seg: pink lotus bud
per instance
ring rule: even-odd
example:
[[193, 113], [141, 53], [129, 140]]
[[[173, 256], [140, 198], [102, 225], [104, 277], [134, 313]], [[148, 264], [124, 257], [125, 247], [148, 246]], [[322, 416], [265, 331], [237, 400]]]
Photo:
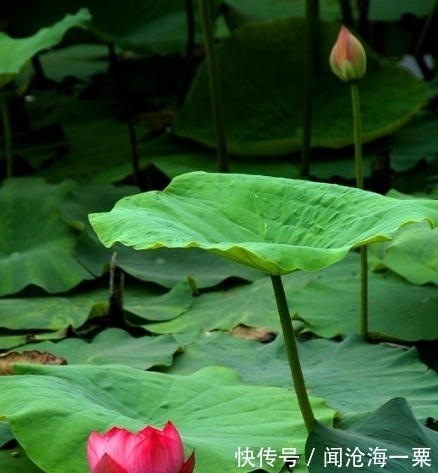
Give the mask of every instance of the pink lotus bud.
[[346, 27], [342, 26], [336, 42], [330, 54], [330, 66], [332, 70], [341, 80], [346, 81], [356, 80], [361, 78], [365, 75], [366, 69], [366, 54], [362, 45], [358, 39], [350, 33], [350, 32]]
[[184, 451], [181, 437], [173, 424], [169, 420], [162, 431], [151, 426], [147, 426], [136, 434], [115, 426], [103, 435], [93, 431], [88, 439], [87, 454], [89, 466], [92, 473], [192, 473], [195, 465], [194, 451], [185, 463], [184, 460]]

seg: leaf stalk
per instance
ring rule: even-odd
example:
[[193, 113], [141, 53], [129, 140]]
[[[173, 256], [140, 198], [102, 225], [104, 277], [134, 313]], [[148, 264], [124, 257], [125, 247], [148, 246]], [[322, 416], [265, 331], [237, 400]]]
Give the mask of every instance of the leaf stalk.
[[[354, 129], [355, 161], [356, 183], [356, 187], [360, 189], [364, 189], [363, 167], [361, 136], [361, 119], [360, 100], [357, 80], [350, 81], [352, 102]], [[361, 266], [361, 290], [360, 294], [361, 299], [360, 306], [360, 331], [361, 335], [365, 340], [368, 336], [368, 275], [367, 252], [367, 248], [365, 245], [360, 248]]]
[[305, 52], [304, 81], [303, 127], [302, 151], [301, 156], [301, 176], [305, 178], [309, 178], [311, 147], [312, 121], [313, 83], [315, 59], [315, 47], [317, 32], [317, 24], [319, 17], [319, 0], [306, 0]]
[[301, 412], [303, 417], [307, 432], [310, 433], [314, 422], [314, 414], [309, 399], [299, 358], [296, 340], [282, 281], [280, 275], [271, 275], [271, 279], [274, 291], [283, 334], [289, 363], [290, 369], [295, 390]]
[[213, 15], [211, 0], [199, 0], [201, 19], [204, 35], [207, 66], [208, 70], [213, 117], [215, 128], [216, 137], [217, 157], [219, 172], [229, 173], [229, 168], [227, 150], [225, 126], [223, 108], [219, 66], [215, 47]]

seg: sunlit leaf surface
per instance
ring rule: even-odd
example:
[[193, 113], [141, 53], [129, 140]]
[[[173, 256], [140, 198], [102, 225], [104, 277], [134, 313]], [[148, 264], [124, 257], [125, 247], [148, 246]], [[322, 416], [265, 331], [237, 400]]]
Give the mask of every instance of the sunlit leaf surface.
[[408, 223], [426, 219], [433, 225], [438, 224], [438, 202], [424, 200], [402, 201], [353, 188], [321, 183], [248, 175], [226, 175], [195, 172], [179, 176], [162, 192], [149, 192], [125, 198], [118, 202], [110, 213], [90, 214], [91, 224], [104, 245], [109, 247], [116, 242], [139, 249], [199, 247], [238, 262], [264, 271], [272, 275], [288, 273], [297, 270], [316, 271], [343, 259], [351, 248], [373, 242], [391, 239], [399, 227]]

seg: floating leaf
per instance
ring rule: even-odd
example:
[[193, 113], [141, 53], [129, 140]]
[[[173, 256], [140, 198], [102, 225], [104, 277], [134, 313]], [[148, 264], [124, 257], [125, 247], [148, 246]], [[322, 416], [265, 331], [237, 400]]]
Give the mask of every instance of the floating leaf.
[[[432, 340], [438, 337], [438, 320], [436, 316], [436, 309], [438, 302], [438, 294], [435, 287], [411, 285], [396, 275], [370, 273], [369, 278], [369, 332], [372, 337], [411, 341], [426, 340]], [[358, 321], [356, 315], [359, 309], [359, 296], [360, 278], [359, 274], [335, 278], [324, 282], [318, 281], [311, 281], [305, 288], [290, 295], [289, 304], [294, 319], [304, 322], [305, 330], [327, 338], [358, 332]]]
[[[94, 315], [93, 309], [102, 308], [105, 315], [107, 313], [109, 292], [107, 287], [67, 294], [69, 297], [54, 297], [0, 298], [0, 326], [10, 330], [28, 331], [33, 329], [42, 330], [66, 330], [68, 326], [78, 328]], [[131, 320], [143, 323], [148, 316], [150, 320], [163, 320], [175, 318], [185, 312], [192, 305], [192, 290], [188, 280], [182, 282], [172, 290], [165, 293], [155, 285], [137, 284], [131, 283], [124, 289], [125, 303], [125, 308], [132, 313], [128, 316]], [[166, 304], [161, 306], [160, 301]]]
[[[243, 156], [278, 155], [288, 154], [300, 149], [302, 141], [302, 105], [304, 96], [302, 74], [304, 63], [305, 20], [298, 18], [289, 18], [268, 23], [249, 23], [237, 29], [230, 37], [223, 40], [216, 48], [221, 69], [221, 80], [224, 91], [224, 111], [227, 134], [227, 142], [230, 153]], [[427, 103], [427, 90], [425, 85], [405, 70], [393, 63], [380, 61], [368, 47], [367, 52], [367, 73], [360, 83], [362, 126], [362, 142], [368, 142], [392, 133], [405, 124]], [[339, 30], [339, 24], [321, 22], [318, 27], [319, 45], [313, 93], [314, 109], [312, 121], [312, 146], [336, 148], [344, 147], [353, 143], [351, 100], [348, 86], [337, 78], [330, 70], [328, 59]], [[184, 104], [175, 121], [175, 131], [178, 136], [192, 139], [211, 147], [215, 147], [215, 135], [210, 104], [207, 68], [205, 62], [198, 70]]]
[[165, 294], [152, 299], [151, 297], [145, 305], [144, 295], [140, 292], [135, 299], [131, 296], [124, 306], [125, 310], [135, 315], [135, 317], [127, 315], [129, 322], [137, 325], [151, 321], [165, 321], [174, 319], [191, 308], [193, 300], [193, 291], [190, 280], [186, 278]]
[[[315, 339], [298, 343], [299, 353], [309, 395], [323, 397], [328, 406], [339, 411], [342, 427], [364, 416], [371, 410], [376, 409], [387, 399], [397, 396], [406, 396], [415, 415], [424, 422], [430, 416], [436, 417], [437, 405], [436, 393], [438, 386], [438, 375], [435, 371], [426, 369], [414, 347], [408, 349], [380, 344], [372, 344], [365, 342], [359, 335], [348, 335], [345, 340], [339, 342], [323, 339]], [[285, 387], [290, 384], [290, 372], [283, 338], [280, 334], [274, 342], [263, 344], [246, 340], [237, 340], [222, 332], [218, 332], [192, 335], [189, 341], [184, 341], [185, 336], [177, 334], [175, 338], [185, 345], [185, 351], [177, 356], [167, 373], [188, 375], [206, 366], [213, 365], [226, 366], [237, 370], [245, 383], [252, 384]]]
[[98, 293], [98, 295], [85, 293], [75, 295], [71, 294], [67, 297], [50, 297], [4, 298], [0, 299], [0, 326], [12, 330], [19, 330], [24, 331], [35, 330], [65, 330], [69, 326], [77, 328], [85, 323], [90, 314], [94, 304], [107, 300], [108, 296], [108, 290]]
[[2, 276], [0, 280], [0, 295], [16, 293], [30, 284], [39, 286], [51, 293], [65, 291], [75, 286], [85, 279], [93, 278], [76, 259], [74, 255], [77, 233], [61, 220], [57, 207], [60, 201], [75, 184], [69, 180], [55, 185], [47, 184], [40, 178], [14, 178], [4, 181], [0, 190], [0, 219], [2, 223], [0, 230], [0, 269]]
[[195, 333], [201, 330], [207, 331], [220, 330], [230, 330], [239, 325], [243, 325], [251, 327], [265, 327], [277, 331], [281, 329], [278, 313], [272, 291], [272, 282], [267, 278], [263, 278], [251, 284], [219, 291], [203, 293], [198, 297], [194, 298], [192, 307], [180, 316], [171, 320], [160, 322], [143, 322], [143, 327], [154, 333]]
[[433, 225], [438, 223], [438, 202], [425, 200], [403, 201], [352, 188], [328, 184], [260, 176], [211, 174], [196, 172], [179, 176], [162, 192], [150, 192], [125, 198], [118, 202], [111, 212], [89, 215], [90, 221], [100, 240], [108, 247], [117, 242], [139, 249], [154, 249], [162, 247], [199, 247], [238, 262], [264, 271], [272, 275], [284, 274], [297, 270], [316, 271], [343, 259], [351, 248], [392, 238], [398, 228], [408, 223], [426, 219]]
[[[196, 460], [199, 471], [226, 471], [232, 473], [240, 472], [235, 455], [239, 447], [254, 449], [257, 453], [267, 446], [280, 452], [285, 447], [294, 447], [302, 454], [306, 434], [300, 411], [295, 397], [290, 390], [272, 387], [245, 385], [233, 370], [220, 367], [206, 368], [190, 376], [169, 375], [113, 365], [102, 367], [89, 366], [41, 367], [18, 365], [14, 376], [0, 378], [0, 416], [7, 419], [15, 436], [31, 459], [47, 473], [57, 473], [86, 471], [85, 443], [92, 429], [103, 433], [114, 425], [137, 431], [147, 423], [161, 428], [170, 419], [180, 432], [187, 450], [196, 449]], [[322, 423], [331, 424], [334, 413], [320, 399], [310, 398], [315, 415]], [[279, 458], [273, 467], [266, 465], [265, 469], [272, 473], [280, 471], [283, 465]], [[63, 435], [54, 435], [62, 430]]]
[[[90, 342], [71, 338], [55, 343], [49, 341], [32, 344], [21, 347], [20, 352], [34, 346], [40, 350], [45, 350], [66, 360], [68, 364], [90, 364], [94, 365], [117, 364], [129, 366], [143, 370], [149, 369], [153, 366], [168, 366], [172, 363], [173, 355], [179, 347], [175, 339], [170, 336], [146, 337], [134, 338], [123, 330], [114, 328], [110, 328], [101, 332]], [[0, 357], [0, 372], [1, 368], [1, 355]], [[25, 359], [21, 363], [26, 363]]]

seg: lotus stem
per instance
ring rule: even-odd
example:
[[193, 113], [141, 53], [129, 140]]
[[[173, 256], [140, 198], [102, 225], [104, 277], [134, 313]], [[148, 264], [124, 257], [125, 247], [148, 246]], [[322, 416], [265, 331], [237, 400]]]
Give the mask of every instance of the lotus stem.
[[271, 275], [271, 279], [274, 291], [283, 334], [293, 383], [301, 412], [308, 434], [311, 430], [314, 422], [314, 414], [309, 399], [300, 362], [295, 335], [293, 329], [291, 318], [281, 278], [279, 275]]
[[229, 172], [224, 116], [222, 102], [222, 97], [220, 79], [220, 74], [217, 56], [215, 46], [214, 31], [213, 14], [211, 0], [199, 0], [200, 10], [206, 50], [206, 58], [208, 70], [213, 117], [215, 128], [217, 152], [217, 157], [219, 172]]
[[[357, 80], [350, 80], [352, 101], [354, 128], [355, 160], [356, 182], [357, 188], [364, 189], [363, 166], [361, 136], [361, 117], [359, 93]], [[361, 335], [365, 340], [368, 336], [368, 275], [367, 252], [367, 247], [363, 245], [360, 249], [361, 263], [361, 287], [360, 320], [360, 331]]]
[[306, 0], [306, 22], [305, 45], [304, 87], [303, 120], [303, 132], [301, 162], [301, 177], [309, 177], [310, 162], [311, 144], [312, 120], [312, 99], [315, 56], [315, 48], [317, 28], [315, 27], [319, 16], [319, 0]]
[[0, 103], [2, 118], [4, 135], [5, 143], [5, 148], [7, 168], [7, 177], [9, 178], [13, 176], [13, 147], [12, 132], [8, 108], [6, 93], [4, 90], [0, 90]]

